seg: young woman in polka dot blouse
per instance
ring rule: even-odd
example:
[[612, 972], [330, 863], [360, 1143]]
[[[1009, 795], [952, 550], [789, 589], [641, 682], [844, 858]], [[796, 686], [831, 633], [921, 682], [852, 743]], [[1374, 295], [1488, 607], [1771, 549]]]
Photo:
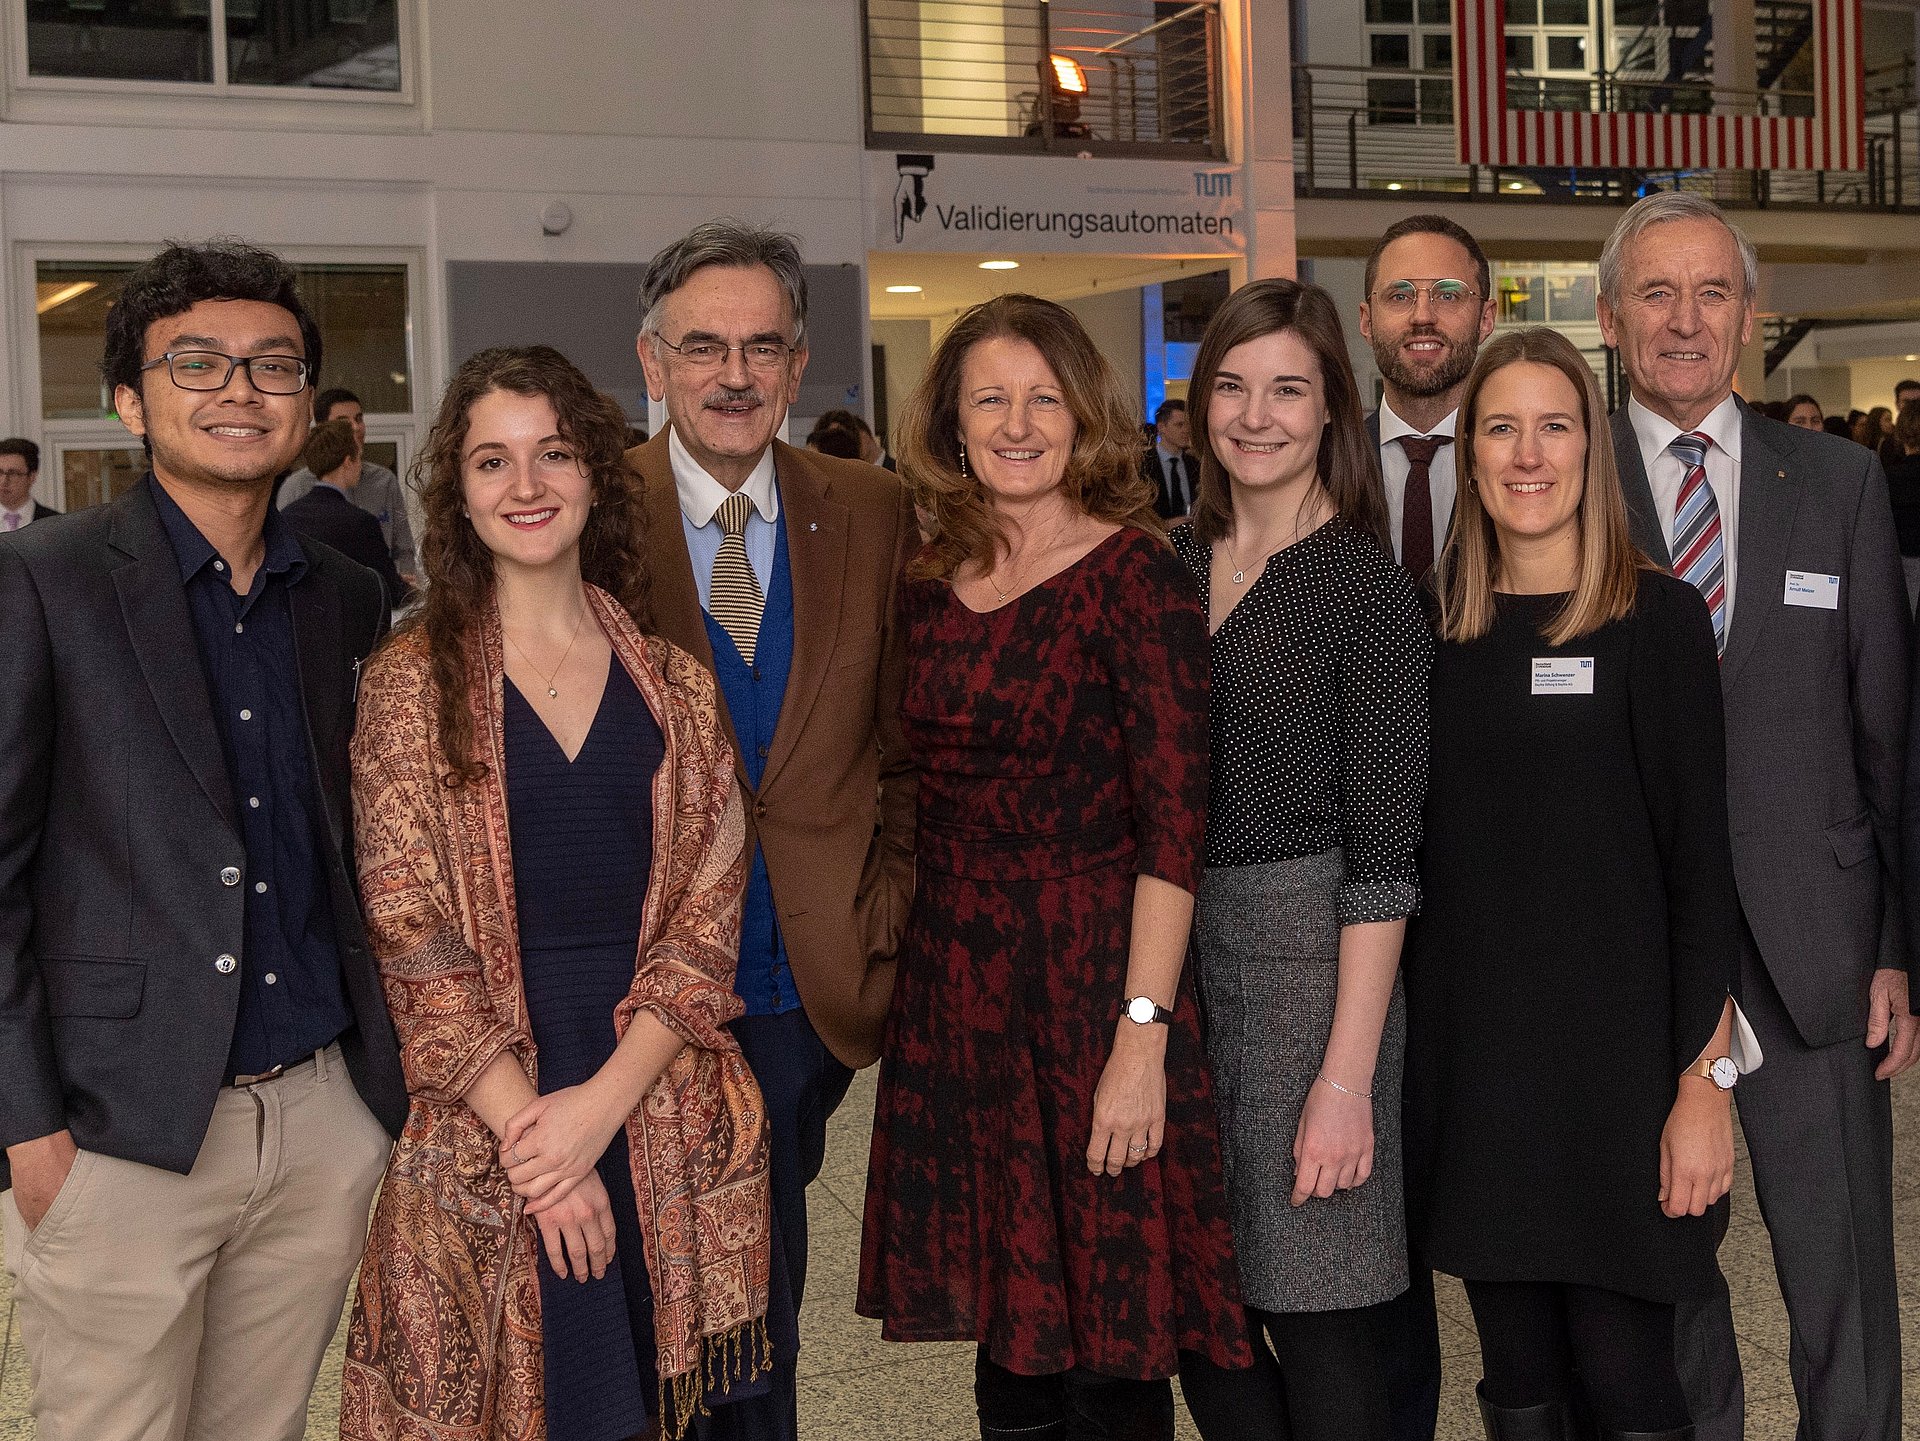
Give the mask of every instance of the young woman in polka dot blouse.
[[1337, 312], [1324, 290], [1276, 278], [1241, 288], [1214, 317], [1199, 348], [1190, 396], [1202, 480], [1194, 520], [1172, 532], [1208, 612], [1212, 638], [1211, 778], [1204, 875], [1194, 920], [1198, 980], [1215, 1074], [1237, 1254], [1251, 1331], [1265, 1341], [1252, 1372], [1226, 1372], [1194, 1357], [1182, 1362], [1183, 1390], [1205, 1441], [1285, 1435], [1296, 1441], [1368, 1441], [1386, 1435], [1386, 1391], [1369, 1309], [1408, 1285], [1399, 1129], [1404, 1015], [1397, 968], [1406, 920], [1420, 902], [1414, 859], [1425, 788], [1430, 637], [1412, 586], [1385, 543], [1385, 505]]

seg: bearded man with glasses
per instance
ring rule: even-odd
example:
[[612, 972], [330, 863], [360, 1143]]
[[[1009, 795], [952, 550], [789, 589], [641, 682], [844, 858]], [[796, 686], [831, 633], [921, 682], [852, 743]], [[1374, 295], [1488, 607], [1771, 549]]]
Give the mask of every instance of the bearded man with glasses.
[[395, 1039], [363, 929], [348, 851], [348, 758], [358, 667], [383, 635], [388, 607], [378, 577], [326, 546], [301, 541], [270, 506], [273, 482], [306, 442], [321, 339], [282, 260], [237, 242], [169, 247], [131, 275], [108, 317], [104, 373], [123, 424], [147, 446], [149, 474], [114, 502], [0, 538], [0, 847], [0, 1164], [5, 1242], [41, 1441], [120, 1441], [148, 1437], [300, 1441], [310, 1391], [362, 1247], [370, 1200], [409, 1106]]
[[1431, 569], [1450, 527], [1455, 491], [1454, 427], [1460, 397], [1480, 346], [1492, 330], [1495, 318], [1488, 261], [1470, 232], [1441, 215], [1411, 215], [1385, 230], [1368, 261], [1358, 325], [1373, 349], [1383, 382], [1382, 408], [1369, 419], [1369, 430], [1378, 448], [1395, 555], [1418, 585]]
[[[776, 440], [807, 364], [807, 288], [800, 255], [789, 236], [728, 221], [712, 221], [665, 248], [652, 260], [641, 287], [638, 350], [651, 396], [665, 402], [670, 424], [626, 458], [646, 482], [654, 628], [716, 671], [745, 799], [751, 861], [735, 987], [745, 1012], [732, 1025], [769, 1107], [773, 1214], [787, 1265], [776, 1268], [770, 1330], [785, 1288], [798, 1311], [806, 1273], [806, 1188], [824, 1162], [826, 1122], [858, 1069], [876, 1060], [913, 884], [916, 783], [900, 725], [906, 638], [896, 619], [896, 591], [919, 534], [906, 492], [893, 475], [870, 465], [796, 449]], [[794, 1348], [776, 1333], [772, 1393], [717, 1409], [706, 1434], [762, 1440], [795, 1434]]]

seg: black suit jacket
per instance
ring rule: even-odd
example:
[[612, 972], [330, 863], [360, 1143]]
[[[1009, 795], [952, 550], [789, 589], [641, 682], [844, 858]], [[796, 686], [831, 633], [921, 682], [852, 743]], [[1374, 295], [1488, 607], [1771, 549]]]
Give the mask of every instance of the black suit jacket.
[[36, 500], [33, 507], [32, 520], [35, 522], [59, 515], [61, 512]]
[[[180, 571], [146, 482], [111, 503], [0, 536], [0, 613], [8, 618], [0, 655], [0, 1147], [68, 1128], [79, 1147], [183, 1173], [192, 1169], [222, 1084], [238, 1006], [240, 971], [217, 966], [222, 954], [242, 958], [244, 848]], [[352, 882], [348, 751], [359, 665], [383, 634], [387, 611], [377, 578], [327, 547], [301, 541], [310, 569], [289, 595], [311, 752], [332, 843], [322, 854], [354, 1025], [341, 1040], [350, 1074], [374, 1115], [396, 1135], [409, 1109], [395, 1040]]]
[[390, 609], [399, 607], [412, 592], [398, 573], [378, 518], [358, 507], [345, 493], [326, 484], [317, 484], [306, 494], [280, 511], [286, 522], [302, 535], [329, 546], [376, 573], [382, 582]]
[[[1145, 451], [1142, 463], [1142, 472], [1155, 486], [1155, 511], [1163, 519], [1178, 519], [1189, 513], [1189, 508], [1178, 507], [1169, 487], [1169, 481], [1157, 445], [1149, 445]], [[1186, 475], [1189, 496], [1197, 503], [1198, 481], [1198, 461], [1191, 451], [1182, 451], [1182, 468]]]

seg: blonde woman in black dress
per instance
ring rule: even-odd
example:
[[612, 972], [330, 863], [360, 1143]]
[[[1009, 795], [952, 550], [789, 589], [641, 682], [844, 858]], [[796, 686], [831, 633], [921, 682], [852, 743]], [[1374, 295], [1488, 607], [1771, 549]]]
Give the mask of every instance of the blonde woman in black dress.
[[1509, 332], [1484, 347], [1461, 402], [1461, 490], [1440, 574], [1442, 638], [1432, 676], [1432, 760], [1423, 863], [1427, 899], [1409, 957], [1409, 1165], [1416, 1223], [1434, 1268], [1464, 1278], [1483, 1352], [1482, 1413], [1493, 1441], [1560, 1441], [1584, 1406], [1607, 1441], [1687, 1441], [1693, 1433], [1675, 1364], [1675, 1306], [1712, 1288], [1734, 1162], [1729, 1099], [1740, 921], [1728, 837], [1720, 679], [1708, 606], [1693, 586], [1655, 569], [1633, 550], [1599, 394], [1583, 357], [1556, 333]]
[[1217, 1089], [1241, 1282], [1257, 1353], [1253, 1372], [1224, 1372], [1193, 1357], [1182, 1362], [1182, 1386], [1203, 1438], [1366, 1441], [1386, 1435], [1385, 1385], [1368, 1308], [1396, 1296], [1408, 1284], [1399, 1136], [1403, 1006], [1396, 978], [1404, 929], [1421, 895], [1414, 866], [1426, 762], [1426, 683], [1432, 645], [1411, 584], [1384, 542], [1386, 507], [1334, 303], [1321, 289], [1278, 278], [1246, 285], [1213, 318], [1199, 348], [1190, 398], [1202, 479], [1195, 519], [1172, 534], [1209, 614], [1212, 642], [1211, 772], [1204, 875], [1194, 919], [1197, 971]]

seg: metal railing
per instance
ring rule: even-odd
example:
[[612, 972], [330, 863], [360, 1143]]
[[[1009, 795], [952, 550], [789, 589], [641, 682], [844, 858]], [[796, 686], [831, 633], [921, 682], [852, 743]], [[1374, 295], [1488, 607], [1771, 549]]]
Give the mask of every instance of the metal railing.
[[1002, 4], [969, 0], [866, 0], [864, 7], [868, 146], [1141, 155], [1221, 155], [1217, 80], [1219, 41], [1218, 0], [1173, 7], [1148, 0], [1109, 0], [1104, 10], [1033, 0]]
[[[1903, 211], [1920, 210], [1920, 108], [1916, 108], [1914, 56], [1866, 72], [1866, 168], [1852, 171], [1644, 170], [1617, 168], [1507, 169], [1458, 163], [1450, 76], [1330, 65], [1294, 66], [1296, 190], [1305, 196], [1374, 195], [1387, 191], [1483, 200], [1620, 203], [1653, 189], [1689, 189], [1733, 207], [1804, 206]], [[1541, 81], [1509, 75], [1509, 92], [1543, 83], [1573, 86], [1553, 108], [1623, 110], [1642, 108], [1655, 87], [1672, 93], [1693, 87], [1605, 78]], [[1792, 114], [1798, 96], [1775, 90], [1734, 97], [1740, 109], [1759, 114]], [[1689, 93], [1663, 108], [1684, 112], [1701, 102]]]

